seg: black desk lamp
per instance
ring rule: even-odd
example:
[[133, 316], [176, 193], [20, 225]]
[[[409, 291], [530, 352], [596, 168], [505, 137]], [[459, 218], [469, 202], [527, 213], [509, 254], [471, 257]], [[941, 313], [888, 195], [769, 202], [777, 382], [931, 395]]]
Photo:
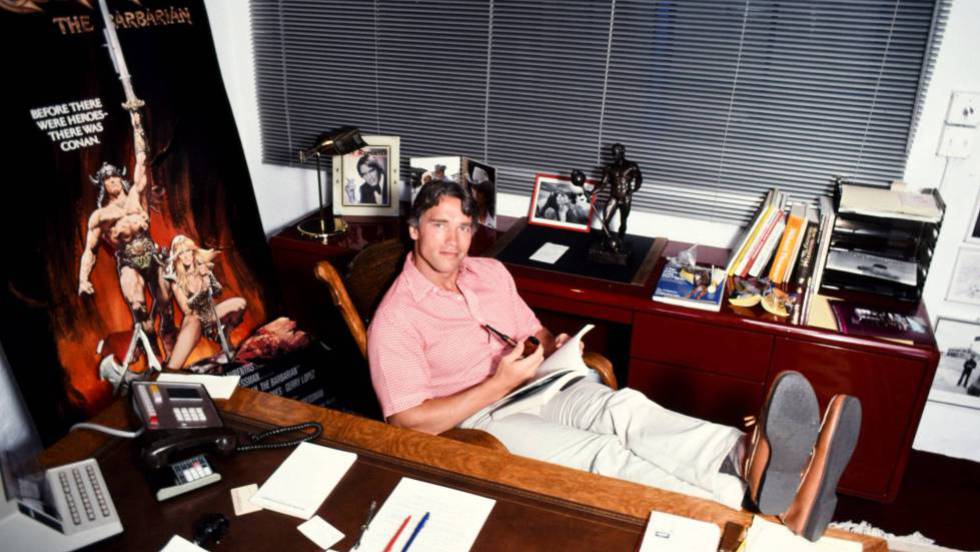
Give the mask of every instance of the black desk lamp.
[[318, 215], [304, 220], [297, 224], [297, 229], [300, 234], [313, 239], [326, 240], [331, 236], [343, 233], [346, 229], [346, 224], [342, 219], [333, 217], [332, 206], [329, 210], [325, 207], [320, 164], [321, 155], [342, 155], [353, 152], [367, 145], [361, 136], [358, 129], [353, 127], [342, 127], [321, 134], [314, 142], [310, 148], [299, 151], [299, 159], [301, 163], [314, 156], [316, 161], [317, 187], [319, 198], [319, 210]]

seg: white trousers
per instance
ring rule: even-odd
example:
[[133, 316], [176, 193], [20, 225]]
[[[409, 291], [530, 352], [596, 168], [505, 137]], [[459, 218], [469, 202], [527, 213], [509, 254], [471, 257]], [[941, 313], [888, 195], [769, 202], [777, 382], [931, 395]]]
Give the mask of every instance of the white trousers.
[[460, 427], [485, 430], [500, 440], [511, 453], [694, 496], [715, 500], [735, 509], [740, 508], [745, 490], [744, 483], [737, 477], [719, 472], [721, 465], [743, 434], [739, 430], [670, 411], [651, 401], [638, 391], [627, 388], [615, 391], [599, 383], [582, 381], [561, 392], [537, 411], [519, 413], [495, 421], [482, 411], [463, 422]]

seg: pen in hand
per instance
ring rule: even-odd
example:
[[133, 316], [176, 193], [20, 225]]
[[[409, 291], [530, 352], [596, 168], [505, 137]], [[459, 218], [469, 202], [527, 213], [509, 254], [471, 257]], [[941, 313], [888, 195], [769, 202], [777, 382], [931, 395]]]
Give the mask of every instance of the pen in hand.
[[[519, 345], [517, 341], [488, 324], [484, 323], [483, 326], [486, 330], [498, 337], [510, 346], [515, 348]], [[528, 356], [534, 352], [540, 344], [540, 341], [534, 336], [529, 336], [525, 342], [523, 354], [522, 356]]]

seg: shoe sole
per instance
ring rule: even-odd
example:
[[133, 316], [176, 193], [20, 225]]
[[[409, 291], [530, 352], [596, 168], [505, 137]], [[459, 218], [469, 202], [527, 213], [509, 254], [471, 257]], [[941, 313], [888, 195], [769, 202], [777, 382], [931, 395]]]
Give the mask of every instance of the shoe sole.
[[[833, 398], [825, 425], [829, 423], [834, 424], [828, 428], [833, 432], [831, 437], [825, 465], [816, 496], [800, 533], [806, 540], [815, 541], [823, 535], [834, 514], [837, 503], [836, 489], [840, 478], [849, 462], [857, 443], [860, 431], [862, 412], [860, 401], [852, 396], [840, 395]], [[839, 407], [839, 414], [834, 421], [830, 415], [834, 400], [844, 403]]]
[[761, 420], [763, 433], [760, 438], [768, 440], [769, 457], [759, 484], [756, 505], [762, 514], [775, 515], [785, 512], [794, 499], [819, 432], [819, 404], [812, 387], [805, 377], [796, 372], [786, 372], [778, 377], [773, 387]]

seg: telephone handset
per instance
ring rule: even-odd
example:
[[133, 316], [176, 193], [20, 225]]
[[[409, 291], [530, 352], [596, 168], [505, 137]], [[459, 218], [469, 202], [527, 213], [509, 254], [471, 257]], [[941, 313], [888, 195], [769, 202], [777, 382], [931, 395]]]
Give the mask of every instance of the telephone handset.
[[233, 453], [237, 444], [236, 433], [225, 426], [204, 386], [196, 383], [132, 382], [132, 392], [134, 407], [143, 424], [146, 431], [143, 435], [140, 456], [148, 469], [159, 469], [170, 463], [175, 454], [185, 451], [198, 451], [217, 450], [223, 453]]
[[[140, 459], [147, 469], [149, 482], [156, 490], [157, 499], [161, 501], [221, 480], [221, 476], [213, 468], [205, 452], [216, 450], [225, 454], [262, 449], [287, 447], [316, 438], [323, 432], [319, 423], [311, 422], [287, 427], [275, 428], [253, 435], [237, 435], [231, 428], [225, 427], [205, 387], [196, 383], [138, 381], [132, 383], [133, 406], [145, 429], [141, 436]], [[263, 443], [266, 438], [298, 430], [314, 430], [295, 440]]]
[[228, 454], [235, 450], [237, 442], [235, 433], [224, 425], [211, 399], [203, 385], [194, 383], [132, 382], [132, 393], [134, 409], [145, 429], [140, 438], [140, 459], [146, 469], [147, 477], [159, 502], [222, 480], [220, 476], [204, 453], [213, 450]]

